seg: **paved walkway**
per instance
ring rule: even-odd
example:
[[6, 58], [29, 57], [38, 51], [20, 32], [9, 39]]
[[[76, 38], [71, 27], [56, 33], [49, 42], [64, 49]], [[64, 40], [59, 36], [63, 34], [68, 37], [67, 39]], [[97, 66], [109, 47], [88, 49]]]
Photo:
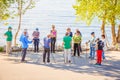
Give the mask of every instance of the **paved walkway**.
[[107, 52], [106, 57], [107, 55], [107, 60], [104, 60], [102, 66], [97, 66], [93, 64], [95, 64], [95, 60], [92, 60], [92, 61], [86, 58], [85, 54], [82, 54], [81, 58], [77, 58], [79, 57], [72, 58], [73, 62], [73, 64], [69, 65], [64, 64], [64, 60], [63, 55], [62, 53], [53, 54], [54, 58], [55, 56], [55, 61], [54, 61], [52, 56], [51, 55], [51, 60], [52, 64], [43, 64], [42, 61], [42, 54], [38, 53], [40, 54], [30, 53], [28, 51], [27, 58], [26, 57], [27, 61], [26, 63], [20, 63], [21, 55], [22, 54], [17, 54], [15, 53], [9, 57], [4, 55], [5, 54], [0, 53], [0, 80], [120, 80], [120, 52], [110, 51], [112, 52]]

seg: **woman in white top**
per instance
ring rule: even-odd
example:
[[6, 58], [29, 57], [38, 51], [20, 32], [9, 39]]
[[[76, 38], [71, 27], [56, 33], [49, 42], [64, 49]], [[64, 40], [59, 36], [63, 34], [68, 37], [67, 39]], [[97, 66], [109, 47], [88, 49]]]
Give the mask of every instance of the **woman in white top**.
[[104, 44], [103, 53], [102, 54], [102, 58], [105, 59], [105, 52], [107, 49], [107, 42], [105, 38], [105, 35], [101, 35], [102, 39], [102, 41]]

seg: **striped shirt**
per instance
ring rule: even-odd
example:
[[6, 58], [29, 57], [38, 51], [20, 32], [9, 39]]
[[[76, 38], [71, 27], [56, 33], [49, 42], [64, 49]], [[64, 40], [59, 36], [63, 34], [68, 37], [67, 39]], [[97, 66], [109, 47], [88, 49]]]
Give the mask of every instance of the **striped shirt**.
[[33, 38], [39, 38], [40, 33], [38, 31], [34, 31], [32, 35], [33, 35]]

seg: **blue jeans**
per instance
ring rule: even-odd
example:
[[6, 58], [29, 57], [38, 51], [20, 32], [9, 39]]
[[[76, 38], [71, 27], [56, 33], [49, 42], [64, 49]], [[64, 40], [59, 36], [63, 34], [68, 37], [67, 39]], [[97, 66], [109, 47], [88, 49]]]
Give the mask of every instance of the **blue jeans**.
[[104, 49], [102, 53], [102, 58], [105, 59], [105, 54]]
[[95, 47], [90, 46], [90, 58], [93, 58], [94, 60], [95, 54]]
[[39, 39], [35, 38], [33, 39], [34, 41], [34, 52], [39, 52]]

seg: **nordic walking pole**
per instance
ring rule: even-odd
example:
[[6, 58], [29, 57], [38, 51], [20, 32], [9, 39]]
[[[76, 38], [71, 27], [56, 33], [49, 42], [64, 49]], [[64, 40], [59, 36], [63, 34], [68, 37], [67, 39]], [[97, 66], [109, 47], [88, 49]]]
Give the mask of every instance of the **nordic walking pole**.
[[[65, 56], [63, 52], [64, 62], [65, 63]], [[63, 51], [64, 52], [64, 51]]]
[[[75, 62], [75, 58], [76, 57], [72, 56], [74, 64], [77, 62]], [[71, 52], [71, 54], [72, 54], [72, 53]]]
[[[43, 55], [44, 54], [41, 55], [40, 53], [40, 56], [36, 62], [38, 62]], [[44, 47], [41, 42], [40, 41], [40, 45], [43, 47]]]
[[[75, 63], [75, 57], [72, 52], [72, 48], [71, 51], [72, 59], [75, 65], [76, 61]], [[73, 48], [73, 50], [74, 50], [74, 49]]]
[[[50, 52], [54, 62], [56, 63], [55, 59], [53, 55], [54, 54]], [[50, 51], [51, 51], [51, 50], [50, 49]]]
[[[80, 49], [81, 47], [79, 42], [78, 44], [78, 48], [80, 57], [79, 56], [79, 60], [81, 56], [80, 52], [81, 53]], [[82, 64], [82, 60], [81, 63], [79, 64]]]
[[[76, 63], [75, 60], [75, 58], [72, 52], [72, 47], [71, 49], [71, 53], [74, 64]], [[73, 45], [72, 46], [73, 48]], [[74, 51], [74, 48], [73, 49]]]
[[88, 59], [87, 60], [88, 54], [87, 56], [88, 46], [88, 42], [86, 42], [86, 63]]
[[[50, 53], [54, 62], [56, 63], [55, 59], [52, 53]], [[44, 48], [44, 47], [40, 41], [41, 46]]]
[[64, 62], [65, 64], [65, 57], [64, 52], [65, 54], [64, 49], [64, 47], [62, 45], [63, 49], [63, 54]]
[[50, 53], [54, 62], [56, 63], [56, 61], [54, 57], [52, 52], [51, 51], [51, 46], [50, 49]]

